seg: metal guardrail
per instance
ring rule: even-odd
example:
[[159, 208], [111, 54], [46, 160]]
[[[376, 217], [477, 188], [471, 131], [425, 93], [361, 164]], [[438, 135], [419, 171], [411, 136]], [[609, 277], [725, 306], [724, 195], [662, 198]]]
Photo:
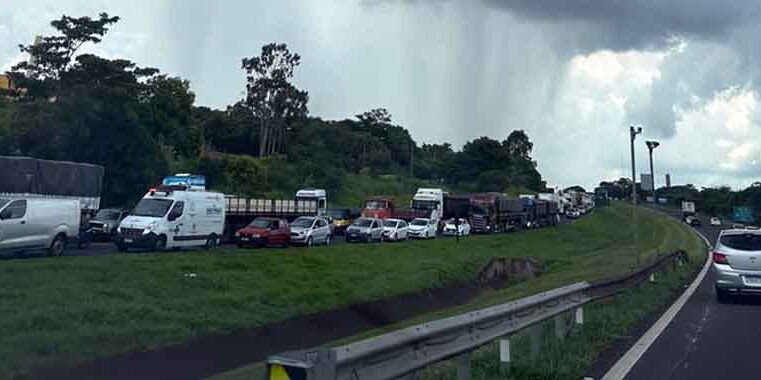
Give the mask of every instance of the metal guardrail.
[[[510, 347], [509, 336], [527, 327], [536, 326], [543, 321], [555, 317], [555, 331], [559, 338], [567, 334], [572, 325], [566, 315], [573, 311], [573, 324], [583, 325], [583, 304], [609, 296], [653, 278], [654, 274], [670, 264], [672, 269], [688, 258], [684, 252], [679, 251], [661, 257], [642, 269], [613, 279], [593, 283], [581, 282], [502, 304], [405, 328], [375, 337], [337, 347], [321, 347], [278, 354], [268, 358], [266, 380], [340, 380], [393, 379], [412, 375], [418, 370], [437, 362], [458, 357], [458, 379], [469, 379], [469, 352], [500, 338], [500, 357], [503, 362], [510, 362]], [[531, 336], [533, 353], [538, 352], [542, 329], [533, 328]]]

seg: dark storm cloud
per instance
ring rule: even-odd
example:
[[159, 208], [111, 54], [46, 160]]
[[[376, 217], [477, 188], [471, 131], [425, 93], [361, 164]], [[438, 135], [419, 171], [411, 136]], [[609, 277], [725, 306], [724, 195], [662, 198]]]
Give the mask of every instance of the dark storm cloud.
[[593, 50], [600, 49], [622, 50], [656, 48], [662, 47], [671, 36], [682, 36], [687, 38], [708, 39], [722, 38], [739, 25], [756, 21], [761, 13], [761, 1], [670, 0], [641, 0], [637, 1], [621, 0], [577, 0], [573, 1], [559, 0], [483, 0], [487, 5], [506, 10], [516, 15], [554, 23], [560, 23], [570, 28], [569, 33], [580, 30], [587, 49]]

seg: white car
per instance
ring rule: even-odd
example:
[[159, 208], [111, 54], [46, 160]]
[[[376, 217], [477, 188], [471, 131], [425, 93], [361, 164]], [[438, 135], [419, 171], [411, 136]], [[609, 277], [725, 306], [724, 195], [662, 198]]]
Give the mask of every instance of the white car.
[[416, 218], [410, 222], [409, 226], [409, 230], [408, 234], [410, 238], [426, 239], [435, 238], [437, 233], [437, 221], [434, 219], [420, 218]]
[[470, 231], [471, 229], [470, 225], [466, 219], [460, 217], [459, 222], [459, 226], [456, 224], [454, 218], [447, 221], [443, 229], [442, 234], [446, 236], [466, 236], [470, 235]]
[[721, 220], [717, 217], [712, 217], [710, 220], [710, 225], [715, 226], [720, 226], [722, 225]]
[[409, 227], [406, 221], [399, 219], [386, 219], [383, 223], [383, 231], [382, 235], [384, 240], [393, 241], [407, 240], [408, 238]]

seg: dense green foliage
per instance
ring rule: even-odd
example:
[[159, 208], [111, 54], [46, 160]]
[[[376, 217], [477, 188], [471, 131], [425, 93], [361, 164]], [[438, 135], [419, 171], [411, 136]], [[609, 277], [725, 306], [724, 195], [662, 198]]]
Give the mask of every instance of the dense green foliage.
[[[533, 146], [525, 132], [514, 131], [502, 141], [483, 137], [469, 142], [458, 152], [449, 144], [417, 144], [405, 128], [393, 124], [389, 111], [381, 108], [358, 114], [356, 120], [329, 121], [307, 116], [308, 94], [289, 83], [301, 59], [282, 44], [265, 44], [260, 56], [242, 59], [242, 69], [247, 81], [245, 98], [223, 110], [215, 110], [195, 105], [195, 96], [188, 81], [120, 59], [111, 60], [88, 54], [76, 55], [82, 45], [99, 43], [118, 18], [102, 14], [98, 19], [64, 17], [51, 23], [58, 33], [44, 38], [39, 45], [22, 46], [22, 51], [35, 55], [35, 60], [18, 64], [10, 74], [18, 86], [28, 90], [10, 101], [0, 99], [0, 153], [101, 164], [106, 168], [104, 203], [110, 205], [129, 205], [165, 175], [181, 171], [207, 175], [212, 188], [241, 195], [291, 197], [298, 187], [311, 186], [326, 188], [338, 204], [354, 205], [358, 198], [388, 190], [408, 189], [406, 184], [432, 183], [455, 190], [506, 191], [513, 189], [541, 191], [544, 184], [530, 155]], [[369, 194], [355, 194], [347, 185], [363, 187]], [[400, 181], [400, 186], [385, 186], [391, 178]]]

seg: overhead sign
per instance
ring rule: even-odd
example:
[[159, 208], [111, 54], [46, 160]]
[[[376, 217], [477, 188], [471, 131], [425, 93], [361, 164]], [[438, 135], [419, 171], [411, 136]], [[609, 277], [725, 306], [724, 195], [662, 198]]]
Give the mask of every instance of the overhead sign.
[[648, 174], [641, 174], [641, 189], [645, 191], [651, 191], [653, 190], [652, 183], [652, 176]]

